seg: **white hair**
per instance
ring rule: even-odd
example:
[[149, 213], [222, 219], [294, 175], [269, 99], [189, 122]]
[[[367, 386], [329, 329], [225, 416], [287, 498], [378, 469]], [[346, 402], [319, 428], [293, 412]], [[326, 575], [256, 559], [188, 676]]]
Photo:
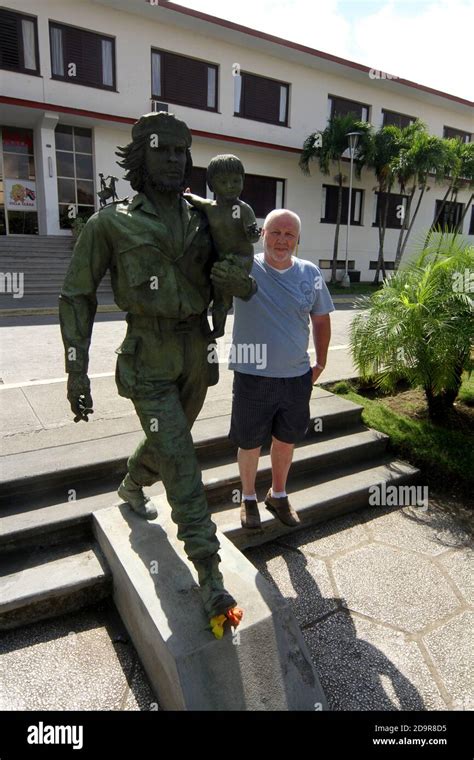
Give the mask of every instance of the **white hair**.
[[274, 209], [266, 216], [263, 227], [265, 229], [271, 221], [275, 218], [282, 215], [288, 215], [296, 221], [298, 225], [298, 235], [301, 231], [301, 220], [299, 216], [294, 212], [288, 209], [281, 208], [279, 209]]

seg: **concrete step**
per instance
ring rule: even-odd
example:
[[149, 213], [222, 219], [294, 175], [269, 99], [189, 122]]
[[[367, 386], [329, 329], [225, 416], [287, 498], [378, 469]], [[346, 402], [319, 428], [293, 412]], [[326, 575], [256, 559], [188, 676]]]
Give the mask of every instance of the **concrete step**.
[[[116, 490], [120, 481], [119, 477], [100, 481], [100, 493], [96, 493], [99, 483], [91, 480], [88, 494], [82, 485], [80, 499], [64, 502], [64, 489], [55, 502], [49, 503], [35, 494], [32, 500], [22, 504], [18, 501], [17, 505], [3, 510], [3, 515], [0, 521], [0, 551], [10, 551], [21, 546], [32, 546], [37, 540], [59, 543], [67, 536], [82, 537], [87, 531], [88, 521], [92, 512], [119, 501]], [[313, 442], [311, 438], [303, 445], [296, 448], [291, 473], [292, 478], [307, 472], [314, 474], [324, 472], [326, 477], [336, 467], [340, 468], [343, 463], [351, 467], [370, 458], [373, 463], [383, 455], [388, 437], [373, 430], [363, 431]], [[234, 453], [231, 460], [222, 465], [204, 461], [202, 475], [209, 504], [213, 512], [222, 509], [227, 509], [232, 502], [234, 489], [240, 489], [238, 469]], [[260, 460], [257, 484], [266, 490], [271, 482], [270, 457], [266, 454]], [[70, 482], [67, 487], [73, 487]]]
[[166, 503], [157, 519], [148, 524], [126, 508], [102, 510], [93, 514], [94, 531], [113, 575], [113, 599], [136, 649], [161, 706], [166, 710], [258, 711], [327, 709], [327, 703], [309, 653], [298, 625], [286, 601], [224, 536], [219, 535], [221, 564], [225, 585], [245, 611], [243, 619], [234, 636], [229, 628], [220, 642], [212, 635], [201, 601], [195, 569], [187, 559]]
[[[1, 460], [0, 495], [0, 509], [10, 506], [12, 496], [53, 489], [67, 484], [68, 488], [75, 488], [77, 483], [83, 484], [85, 480], [95, 478], [107, 478], [113, 475], [121, 476], [126, 470], [126, 461], [144, 435], [140, 430], [136, 432], [96, 439], [93, 446], [89, 440], [61, 446], [60, 460], [54, 447], [4, 456]], [[320, 423], [321, 433], [325, 435], [337, 430], [351, 431], [360, 423], [362, 407], [321, 389], [314, 389], [310, 405], [311, 418], [310, 433], [314, 435], [314, 424], [317, 419]], [[223, 415], [213, 418], [198, 419], [193, 427], [193, 438], [199, 460], [203, 462], [215, 456], [224, 456], [236, 450], [227, 437], [230, 425], [230, 415]]]
[[71, 251], [59, 251], [53, 254], [48, 253], [32, 256], [21, 255], [23, 256], [0, 255], [0, 260], [3, 265], [7, 264], [13, 266], [20, 263], [26, 268], [39, 268], [43, 266], [48, 265], [59, 267], [63, 267], [67, 265], [71, 259]]
[[[345, 434], [335, 433], [330, 437], [315, 437], [307, 438], [302, 445], [295, 448], [291, 469], [292, 477], [308, 472], [315, 474], [323, 471], [327, 472], [336, 466], [341, 468], [346, 464], [350, 465], [370, 459], [374, 461], [384, 453], [389, 439], [385, 434], [369, 429]], [[204, 468], [202, 475], [207, 494], [208, 502], [212, 507], [230, 504], [233, 490], [241, 487], [238, 466], [234, 456], [230, 461]], [[271, 458], [269, 454], [260, 457], [257, 478], [257, 485], [264, 483], [271, 484]]]
[[111, 593], [111, 575], [98, 547], [93, 541], [44, 548], [39, 546], [29, 552], [22, 551], [17, 554], [3, 556], [0, 561], [0, 630], [13, 628], [69, 612], [98, 601]]
[[291, 503], [301, 520], [301, 525], [295, 528], [287, 527], [274, 517], [264, 506], [264, 499], [268, 488], [257, 488], [262, 526], [261, 530], [248, 530], [241, 527], [239, 513], [239, 504], [213, 512], [213, 518], [219, 530], [223, 533], [240, 549], [256, 546], [302, 529], [369, 506], [370, 488], [374, 486], [405, 486], [416, 485], [420, 470], [403, 461], [394, 459], [387, 455], [383, 459], [370, 464], [334, 469], [329, 473], [314, 475], [307, 474], [294, 479], [290, 477], [288, 488]]
[[0, 248], [8, 249], [13, 247], [18, 248], [32, 248], [41, 247], [45, 245], [55, 246], [68, 245], [73, 245], [73, 239], [71, 235], [65, 235], [50, 237], [43, 237], [27, 235], [23, 236], [2, 236], [0, 243]]

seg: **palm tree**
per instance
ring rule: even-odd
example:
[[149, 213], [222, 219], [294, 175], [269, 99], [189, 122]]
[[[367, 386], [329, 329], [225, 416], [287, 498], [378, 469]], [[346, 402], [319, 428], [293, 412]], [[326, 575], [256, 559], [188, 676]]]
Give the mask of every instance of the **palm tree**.
[[[462, 143], [460, 178], [460, 187], [466, 187], [473, 191], [474, 189], [474, 143]], [[462, 230], [464, 219], [471, 204], [474, 199], [474, 192], [472, 192], [459, 219], [456, 231], [460, 233]]]
[[373, 169], [377, 180], [377, 190], [379, 194], [380, 201], [384, 200], [383, 206], [379, 203], [378, 224], [379, 245], [377, 265], [373, 283], [378, 285], [380, 270], [384, 279], [386, 275], [384, 256], [384, 246], [385, 234], [387, 226], [390, 197], [395, 179], [392, 165], [398, 155], [403, 144], [403, 130], [396, 126], [391, 125], [380, 128], [373, 136], [368, 145], [368, 154], [363, 156], [364, 162], [368, 167]]
[[[401, 149], [400, 153], [393, 163], [393, 168], [400, 185], [400, 193], [404, 193], [407, 185], [411, 182], [403, 223], [400, 231], [395, 258], [394, 269], [397, 270], [403, 255], [424, 195], [428, 187], [429, 174], [433, 174], [437, 180], [444, 179], [445, 170], [447, 163], [445, 140], [429, 134], [420, 122], [414, 122], [419, 127], [414, 130], [411, 136], [410, 145]], [[418, 188], [419, 194], [413, 213], [412, 208], [415, 194]]]
[[[458, 138], [444, 139], [446, 155], [445, 177], [448, 183], [448, 187], [439, 207], [432, 225], [433, 230], [439, 229], [439, 223], [447, 203], [450, 203], [456, 200], [459, 190], [465, 187], [474, 188], [474, 143], [464, 143]], [[457, 225], [457, 231], [461, 231], [464, 218], [474, 197], [474, 193], [472, 193], [466, 205]]]
[[436, 241], [423, 249], [415, 261], [409, 263], [384, 282], [382, 289], [370, 296], [357, 298], [357, 305], [364, 309], [354, 318], [351, 329], [351, 346], [353, 358], [362, 379], [375, 378], [376, 385], [384, 390], [393, 390], [398, 380], [406, 379], [412, 387], [422, 387], [425, 393], [430, 419], [440, 421], [453, 404], [459, 390], [463, 371], [474, 369], [471, 353], [474, 339], [473, 305], [465, 286], [459, 287], [459, 283], [465, 282], [465, 276], [474, 266], [474, 246], [470, 246], [456, 234], [445, 234], [441, 245]]
[[331, 273], [331, 283], [336, 283], [336, 278], [339, 238], [341, 220], [343, 183], [345, 179], [342, 170], [342, 155], [348, 148], [348, 142], [347, 133], [356, 131], [360, 133], [359, 147], [355, 153], [354, 160], [356, 176], [360, 177], [361, 172], [364, 161], [361, 157], [369, 153], [367, 144], [370, 139], [371, 127], [369, 123], [358, 121], [356, 115], [350, 114], [345, 116], [335, 116], [330, 120], [323, 132], [315, 132], [308, 136], [304, 143], [299, 162], [300, 167], [304, 174], [310, 175], [310, 161], [317, 159], [319, 163], [319, 168], [324, 175], [329, 175], [333, 164], [337, 165], [337, 174], [335, 178], [338, 184], [338, 198]]

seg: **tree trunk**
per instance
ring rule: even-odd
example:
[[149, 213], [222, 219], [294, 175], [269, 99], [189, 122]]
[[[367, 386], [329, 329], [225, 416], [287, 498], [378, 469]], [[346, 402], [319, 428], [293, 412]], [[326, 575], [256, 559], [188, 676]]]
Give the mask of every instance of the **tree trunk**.
[[422, 199], [426, 189], [426, 184], [421, 191], [418, 199], [417, 204], [404, 240], [402, 246], [400, 254], [400, 261], [404, 252], [416, 218], [421, 204]]
[[443, 198], [438, 211], [432, 225], [432, 228], [429, 230], [424, 243], [424, 248], [426, 248], [429, 239], [431, 234], [431, 230], [435, 228], [438, 223], [442, 213], [446, 205], [449, 194], [453, 192], [454, 187], [453, 185], [449, 185], [445, 195]]
[[455, 384], [454, 388], [446, 389], [435, 395], [430, 385], [424, 387], [425, 394], [427, 400], [429, 417], [433, 422], [440, 423], [446, 419], [446, 415], [453, 409], [453, 405], [462, 383], [462, 375], [465, 362], [465, 357], [460, 357], [457, 362], [455, 368]]
[[410, 216], [410, 212], [413, 199], [416, 188], [416, 185], [414, 185], [407, 200], [405, 215], [400, 231], [399, 236], [397, 243], [397, 247], [394, 265], [394, 270], [398, 270], [401, 258], [401, 250], [403, 242], [403, 236], [408, 226]]
[[378, 226], [379, 232], [379, 248], [377, 264], [373, 284], [376, 285], [379, 283], [379, 276], [381, 268], [382, 270], [382, 275], [384, 280], [386, 276], [384, 257], [384, 242], [387, 223], [388, 215], [389, 199], [391, 188], [388, 188], [386, 195], [383, 216], [383, 220], [379, 213], [379, 222]]

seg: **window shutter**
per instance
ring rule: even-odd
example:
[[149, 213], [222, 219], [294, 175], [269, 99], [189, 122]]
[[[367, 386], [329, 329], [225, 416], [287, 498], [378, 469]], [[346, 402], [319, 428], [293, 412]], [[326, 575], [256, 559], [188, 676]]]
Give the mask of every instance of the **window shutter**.
[[278, 180], [274, 178], [257, 175], [246, 174], [243, 191], [241, 195], [241, 199], [250, 205], [253, 209], [256, 217], [263, 218], [271, 211], [277, 207], [277, 184]]
[[247, 74], [243, 74], [243, 109], [245, 117], [269, 121], [279, 123], [280, 111], [280, 83], [275, 81]]
[[387, 126], [392, 125], [396, 126], [400, 128], [405, 128], [410, 125], [413, 121], [412, 117], [402, 114], [394, 112], [384, 110], [383, 115], [383, 126]]
[[102, 85], [102, 58], [101, 39], [98, 35], [80, 30], [65, 27], [63, 37], [65, 49], [65, 55], [66, 77], [73, 79], [73, 77], [68, 77], [68, 67], [70, 63], [75, 63], [77, 67], [76, 72], [76, 76], [77, 80], [86, 84], [97, 85]]
[[192, 193], [206, 199], [207, 190], [206, 183], [206, 179], [207, 169], [193, 166], [191, 175], [190, 184], [190, 189]]
[[20, 40], [17, 15], [6, 10], [0, 10], [0, 67], [8, 69], [18, 69], [23, 67], [23, 62], [21, 58]]
[[331, 117], [338, 116], [345, 116], [351, 114], [361, 121], [367, 121], [368, 115], [368, 107], [357, 102], [342, 98], [333, 97], [329, 99], [332, 105], [331, 110]]
[[[390, 193], [387, 221], [387, 229], [400, 229], [403, 223], [403, 217], [400, 216], [399, 207], [402, 206], [406, 209], [406, 196], [399, 194]], [[386, 193], [377, 193], [377, 206], [375, 223], [378, 227], [379, 221], [379, 214], [382, 222], [385, 208], [385, 201]]]
[[208, 105], [208, 63], [168, 53], [162, 53], [162, 62], [164, 73], [164, 100], [173, 100], [194, 107], [207, 109]]

